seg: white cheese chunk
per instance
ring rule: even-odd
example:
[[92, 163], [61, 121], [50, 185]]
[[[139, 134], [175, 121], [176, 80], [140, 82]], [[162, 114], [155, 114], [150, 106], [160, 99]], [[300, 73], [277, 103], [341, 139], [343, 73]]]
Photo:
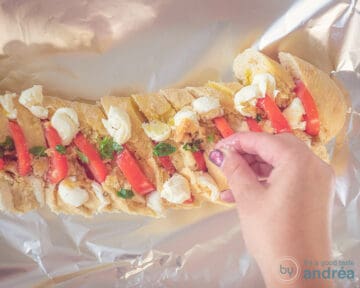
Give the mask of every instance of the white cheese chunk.
[[110, 203], [108, 199], [104, 197], [104, 192], [101, 185], [98, 183], [94, 181], [91, 184], [93, 192], [94, 192], [100, 203], [100, 204], [97, 210], [100, 212], [101, 211]]
[[85, 189], [81, 188], [75, 177], [68, 177], [60, 182], [58, 189], [58, 192], [60, 197], [63, 202], [69, 205], [76, 207], [78, 207], [82, 205], [88, 201], [89, 197], [88, 193]]
[[107, 131], [113, 138], [115, 142], [121, 145], [125, 143], [130, 139], [131, 135], [131, 123], [130, 118], [127, 112], [123, 109], [119, 107], [111, 106], [107, 115], [109, 119], [102, 119], [102, 122]]
[[163, 188], [161, 192], [161, 197], [165, 199], [171, 203], [180, 204], [187, 200], [191, 198], [190, 186], [188, 180], [183, 176], [177, 173], [176, 172], [173, 176], [164, 183]]
[[45, 119], [48, 118], [48, 109], [44, 107], [43, 106], [43, 99], [42, 86], [40, 85], [34, 85], [33, 87], [23, 91], [22, 92], [19, 98], [19, 103], [21, 104], [25, 107], [35, 116], [41, 119]]
[[13, 101], [16, 96], [16, 94], [14, 93], [7, 93], [4, 95], [0, 95], [0, 103], [6, 113], [6, 117], [10, 119], [16, 119], [17, 117], [17, 109], [16, 109]]
[[294, 98], [290, 105], [283, 111], [283, 114], [287, 120], [291, 128], [294, 129], [305, 130], [306, 126], [306, 122], [301, 120], [303, 119], [302, 118], [305, 113], [305, 111], [301, 101], [297, 96], [296, 98]]
[[77, 114], [75, 110], [71, 108], [58, 108], [54, 114], [51, 119], [51, 124], [53, 128], [57, 131], [62, 141], [62, 145], [67, 146], [65, 145], [69, 145], [78, 132], [80, 128], [80, 126]]
[[260, 91], [261, 91], [262, 97], [265, 97], [266, 94], [270, 96], [271, 97], [275, 97], [278, 93], [278, 91], [276, 89], [276, 83], [275, 79], [271, 74], [267, 73], [262, 73], [254, 76], [252, 83], [252, 85], [256, 85], [258, 86]]
[[199, 125], [198, 118], [196, 112], [191, 109], [191, 107], [187, 106], [185, 107], [184, 107], [174, 115], [174, 123], [175, 127], [177, 127], [181, 126], [183, 121], [186, 119], [192, 121], [194, 124]]
[[148, 123], [142, 123], [142, 127], [146, 135], [152, 140], [157, 142], [164, 141], [169, 138], [171, 133], [171, 129], [169, 125], [158, 120], [153, 120], [155, 121], [151, 121]]
[[218, 187], [216, 183], [212, 177], [207, 173], [199, 172], [197, 172], [197, 176], [196, 179], [197, 185], [201, 188], [210, 192], [210, 199], [213, 201], [215, 201], [219, 199], [220, 192]]
[[156, 212], [161, 215], [164, 213], [164, 208], [162, 204], [162, 200], [161, 199], [160, 194], [158, 191], [154, 191], [146, 195], [146, 199], [147, 205], [149, 207]]
[[238, 112], [244, 116], [256, 118], [256, 107], [257, 99], [259, 98], [263, 98], [263, 97], [262, 93], [257, 85], [249, 85], [251, 86], [246, 86], [244, 87], [235, 94], [234, 101], [235, 107]]
[[199, 114], [202, 119], [209, 120], [218, 117], [223, 116], [224, 112], [220, 105], [219, 99], [218, 99], [214, 97], [206, 96], [202, 96], [202, 97], [195, 99], [192, 103], [193, 110]]

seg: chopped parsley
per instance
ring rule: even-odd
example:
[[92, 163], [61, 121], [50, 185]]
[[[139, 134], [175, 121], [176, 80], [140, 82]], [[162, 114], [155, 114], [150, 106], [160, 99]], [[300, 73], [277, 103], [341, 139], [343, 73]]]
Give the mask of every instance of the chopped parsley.
[[4, 141], [5, 142], [0, 143], [0, 147], [4, 149], [2, 150], [6, 150], [11, 151], [15, 149], [14, 143], [12, 138], [9, 136], [7, 136]]
[[77, 149], [76, 148], [76, 152], [79, 158], [82, 163], [87, 164], [89, 163], [89, 160], [87, 156], [79, 150]]
[[42, 146], [35, 146], [31, 148], [30, 147], [29, 152], [32, 154], [36, 157], [45, 157], [47, 156], [46, 151], [46, 147]]
[[121, 188], [121, 190], [117, 191], [117, 196], [118, 196], [125, 199], [129, 199], [133, 197], [134, 195], [133, 191], [129, 189]]
[[60, 145], [56, 145], [55, 150], [59, 153], [63, 155], [66, 154], [66, 150], [65, 146], [58, 144]]
[[192, 141], [194, 142], [187, 143], [182, 146], [185, 151], [187, 151], [196, 152], [201, 150], [200, 143], [201, 145], [202, 141], [201, 139], [197, 139], [197, 140]]
[[208, 135], [207, 138], [207, 142], [209, 143], [213, 143], [215, 139], [214, 140], [215, 136], [213, 132], [212, 134]]
[[257, 114], [256, 117], [256, 121], [259, 122], [263, 119], [262, 118], [261, 114]]

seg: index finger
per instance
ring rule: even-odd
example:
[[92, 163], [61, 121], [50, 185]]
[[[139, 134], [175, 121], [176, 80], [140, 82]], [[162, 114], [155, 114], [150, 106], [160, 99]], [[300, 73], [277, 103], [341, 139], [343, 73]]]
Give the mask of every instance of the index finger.
[[246, 153], [260, 156], [266, 163], [270, 164], [275, 167], [279, 165], [284, 159], [287, 151], [292, 148], [299, 141], [296, 137], [291, 134], [287, 133], [272, 135], [267, 133], [251, 132], [239, 132], [228, 137], [222, 140], [216, 144], [216, 148], [220, 148], [225, 146], [229, 146], [234, 148], [240, 153]]

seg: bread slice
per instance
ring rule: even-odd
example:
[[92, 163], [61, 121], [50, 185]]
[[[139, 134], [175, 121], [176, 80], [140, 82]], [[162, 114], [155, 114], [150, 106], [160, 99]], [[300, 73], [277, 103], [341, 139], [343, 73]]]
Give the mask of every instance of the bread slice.
[[340, 89], [327, 73], [324, 72], [313, 65], [289, 53], [281, 52], [279, 54], [280, 62], [283, 66], [294, 79], [300, 79], [305, 85], [312, 95], [316, 103], [318, 110], [320, 122], [320, 132], [319, 137], [322, 144], [327, 143], [331, 138], [335, 137], [344, 125], [345, 121], [347, 105], [346, 107], [345, 98]]
[[[47, 170], [47, 158], [38, 158], [32, 157], [32, 173], [24, 177], [18, 175], [16, 161], [6, 161], [4, 169], [0, 171], [0, 182], [3, 187], [2, 190], [4, 193], [0, 200], [2, 206], [4, 210], [9, 209], [14, 212], [21, 213], [25, 213], [29, 211], [37, 209], [44, 205], [44, 193], [45, 183], [43, 177]], [[35, 146], [45, 146], [45, 140], [42, 128], [41, 121], [30, 113], [27, 109], [20, 105], [17, 98], [13, 100], [15, 108], [17, 109], [17, 118], [16, 120], [22, 129], [25, 136], [28, 149]], [[9, 120], [5, 117], [4, 113], [0, 113], [0, 142], [3, 142], [9, 134], [8, 125]]]
[[[67, 148], [67, 155], [69, 171], [68, 176], [71, 177], [75, 176], [77, 181], [82, 184], [80, 186], [88, 192], [89, 200], [79, 207], [75, 207], [63, 202], [58, 193], [58, 185], [48, 185], [52, 188], [46, 190], [46, 203], [52, 211], [56, 213], [73, 214], [77, 214], [88, 217], [97, 213], [102, 204], [101, 200], [97, 196], [92, 186], [93, 182], [86, 174], [86, 170], [85, 168], [78, 159], [75, 146], [71, 143]], [[93, 143], [97, 143], [99, 137], [106, 136], [106, 130], [98, 123], [105, 117], [100, 108], [95, 105], [82, 103], [74, 101], [68, 101], [55, 97], [45, 96], [43, 105], [49, 109], [49, 119], [51, 118], [57, 109], [65, 107], [74, 109], [77, 113], [80, 125], [81, 132]], [[109, 196], [104, 193], [104, 197], [109, 203], [110, 201]]]

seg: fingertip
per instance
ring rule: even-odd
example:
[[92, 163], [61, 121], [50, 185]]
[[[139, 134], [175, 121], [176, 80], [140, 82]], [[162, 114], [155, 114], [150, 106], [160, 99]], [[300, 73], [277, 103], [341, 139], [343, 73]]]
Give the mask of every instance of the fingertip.
[[234, 203], [235, 201], [235, 199], [233, 195], [231, 190], [229, 188], [228, 190], [222, 191], [220, 194], [220, 199], [225, 202], [230, 203]]

